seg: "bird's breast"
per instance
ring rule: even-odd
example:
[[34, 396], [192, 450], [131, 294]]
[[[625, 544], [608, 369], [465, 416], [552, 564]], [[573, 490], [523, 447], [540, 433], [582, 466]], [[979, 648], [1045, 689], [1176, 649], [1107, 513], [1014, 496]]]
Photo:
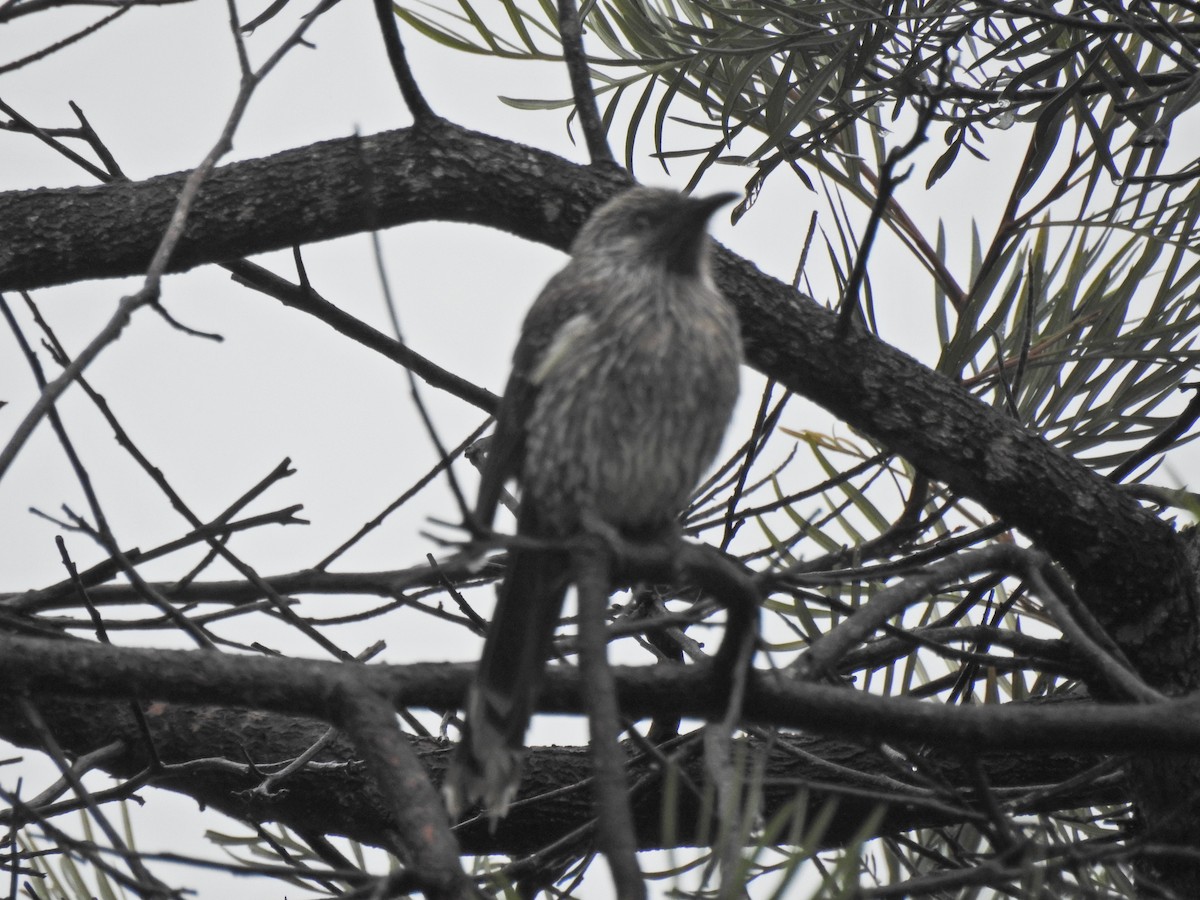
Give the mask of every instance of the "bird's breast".
[[624, 532], [643, 532], [671, 526], [718, 450], [737, 394], [740, 345], [735, 314], [715, 292], [687, 298], [688, 303], [610, 310], [607, 316], [578, 317], [563, 325], [536, 368], [538, 393], [528, 424], [522, 478], [523, 502], [536, 504], [540, 518], [561, 534], [574, 533], [584, 510]]

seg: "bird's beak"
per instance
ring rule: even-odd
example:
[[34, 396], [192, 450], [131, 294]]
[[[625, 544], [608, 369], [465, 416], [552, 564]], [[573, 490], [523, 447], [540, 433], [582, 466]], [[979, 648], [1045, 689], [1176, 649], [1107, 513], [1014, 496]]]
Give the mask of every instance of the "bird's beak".
[[697, 274], [701, 269], [707, 224], [717, 209], [737, 199], [740, 195], [730, 192], [724, 192], [704, 197], [688, 197], [678, 218], [664, 235], [666, 239], [664, 248], [669, 270], [683, 274]]
[[689, 198], [689, 203], [697, 221], [706, 223], [716, 210], [739, 198], [739, 194], [732, 192], [722, 192], [711, 196]]

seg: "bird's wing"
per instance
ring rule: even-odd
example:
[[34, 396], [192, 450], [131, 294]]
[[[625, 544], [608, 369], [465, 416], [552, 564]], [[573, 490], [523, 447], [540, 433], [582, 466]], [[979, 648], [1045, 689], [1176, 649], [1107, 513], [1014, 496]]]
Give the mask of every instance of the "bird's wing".
[[526, 377], [514, 369], [507, 384], [497, 415], [497, 425], [484, 461], [475, 509], [476, 524], [490, 529], [506, 482], [518, 475], [524, 453], [524, 423], [528, 417], [534, 395], [534, 388]]
[[580, 333], [579, 316], [594, 304], [591, 287], [572, 276], [570, 264], [550, 280], [527, 314], [514, 354], [512, 368], [497, 415], [497, 425], [484, 463], [475, 511], [477, 523], [484, 526], [491, 526], [506, 481], [519, 477], [524, 455], [527, 426], [546, 367], [566, 352], [565, 342], [577, 338]]

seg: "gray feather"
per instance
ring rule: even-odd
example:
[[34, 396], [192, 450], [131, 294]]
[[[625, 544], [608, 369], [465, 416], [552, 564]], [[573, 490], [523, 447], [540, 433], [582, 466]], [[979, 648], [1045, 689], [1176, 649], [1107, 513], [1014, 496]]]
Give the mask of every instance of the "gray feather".
[[[516, 478], [522, 490], [518, 534], [554, 541], [577, 535], [584, 521], [599, 521], [636, 541], [671, 533], [693, 490], [717, 452], [737, 396], [742, 346], [735, 312], [716, 289], [709, 272], [706, 221], [731, 195], [696, 200], [663, 189], [635, 188], [604, 204], [579, 231], [568, 264], [550, 280], [526, 316], [483, 474], [476, 511], [481, 523], [490, 524], [505, 482]], [[517, 786], [524, 741], [570, 575], [565, 551], [512, 551], [479, 669], [468, 699], [464, 735], [447, 775], [446, 795], [454, 811], [481, 800], [493, 817], [504, 814]]]

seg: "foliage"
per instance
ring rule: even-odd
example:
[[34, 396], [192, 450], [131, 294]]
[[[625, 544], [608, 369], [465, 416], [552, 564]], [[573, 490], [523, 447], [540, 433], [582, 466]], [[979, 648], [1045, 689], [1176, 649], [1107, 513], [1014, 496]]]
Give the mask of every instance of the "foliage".
[[[659, 160], [695, 160], [690, 185], [717, 163], [749, 167], [745, 211], [781, 167], [813, 188], [818, 176], [870, 207], [887, 160], [912, 126], [914, 108], [927, 108], [946, 148], [927, 165], [929, 186], [945, 175], [963, 150], [984, 160], [989, 139], [1022, 124], [1024, 161], [1010, 191], [1003, 216], [989, 235], [973, 232], [970, 269], [948, 258], [944, 232], [924, 233], [894, 198], [884, 219], [929, 277], [942, 356], [937, 365], [1069, 452], [1110, 467], [1174, 421], [1180, 385], [1196, 365], [1196, 257], [1192, 243], [1198, 208], [1195, 158], [1179, 169], [1170, 142], [1176, 129], [1187, 144], [1187, 114], [1198, 100], [1188, 56], [1199, 30], [1188, 4], [1148, 4], [1114, 15], [1106, 3], [1076, 3], [1068, 14], [1044, 4], [955, 3], [743, 2], [732, 0], [609, 0], [585, 4], [592, 72], [610, 131], [622, 126], [626, 166], [635, 169], [637, 140], [650, 134]], [[556, 59], [555, 4], [507, 1], [491, 23], [465, 0], [455, 5], [401, 4], [401, 19], [452, 48], [524, 61]], [[832, 206], [836, 270], [849, 273], [857, 245], [851, 223]], [[512, 101], [533, 109], [571, 105], [569, 98]], [[699, 137], [699, 145], [681, 149], [666, 143], [673, 133], [677, 145]]]

